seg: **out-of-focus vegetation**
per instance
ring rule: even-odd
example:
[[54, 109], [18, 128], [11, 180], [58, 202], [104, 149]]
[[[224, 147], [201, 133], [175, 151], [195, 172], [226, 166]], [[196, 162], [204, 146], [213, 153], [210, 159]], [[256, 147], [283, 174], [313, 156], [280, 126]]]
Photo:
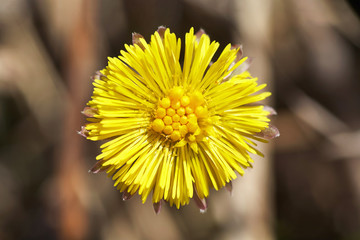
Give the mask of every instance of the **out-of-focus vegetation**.
[[[0, 239], [223, 239], [336, 239], [351, 240], [360, 239], [360, 28], [357, 4], [344, 1], [278, 0], [147, 0], [100, 1], [92, 0], [2, 0], [0, 6]], [[147, 40], [160, 24], [167, 26], [181, 38], [192, 25], [196, 30], [202, 28], [223, 47], [229, 42], [243, 44], [245, 55], [254, 58], [251, 72], [269, 85], [273, 93], [270, 104], [277, 109], [278, 115], [272, 119], [282, 134], [267, 148], [263, 148], [266, 158], [256, 160], [254, 169], [247, 170], [245, 176], [235, 179], [233, 197], [228, 196], [227, 191], [211, 192], [207, 214], [199, 214], [193, 203], [179, 210], [165, 206], [159, 216], [154, 215], [150, 202], [143, 205], [137, 197], [128, 202], [121, 202], [121, 194], [112, 187], [112, 181], [103, 174], [94, 175], [86, 173], [95, 162], [95, 157], [99, 152], [97, 143], [87, 141], [75, 133], [86, 120], [80, 113], [91, 94], [91, 75], [106, 65], [106, 56], [117, 56], [125, 43], [131, 43], [131, 32], [140, 32]]]

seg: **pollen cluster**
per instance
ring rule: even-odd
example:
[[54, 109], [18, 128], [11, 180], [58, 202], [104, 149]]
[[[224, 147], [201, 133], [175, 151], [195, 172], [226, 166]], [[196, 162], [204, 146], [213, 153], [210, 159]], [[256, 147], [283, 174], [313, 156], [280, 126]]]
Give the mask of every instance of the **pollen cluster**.
[[174, 87], [169, 92], [167, 96], [159, 100], [157, 109], [156, 109], [151, 127], [154, 131], [163, 134], [167, 138], [168, 138], [175, 142], [185, 138], [187, 141], [192, 142], [196, 141], [196, 135], [200, 135], [201, 129], [199, 126], [199, 120], [208, 117], [208, 112], [207, 107], [203, 96], [199, 91], [192, 94], [185, 94], [183, 87]]

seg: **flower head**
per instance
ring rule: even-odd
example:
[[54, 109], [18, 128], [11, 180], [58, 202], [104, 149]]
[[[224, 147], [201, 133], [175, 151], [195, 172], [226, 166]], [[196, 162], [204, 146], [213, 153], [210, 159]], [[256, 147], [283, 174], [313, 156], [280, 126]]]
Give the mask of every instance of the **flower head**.
[[252, 160], [248, 153], [262, 155], [257, 149], [254, 140], [264, 141], [262, 137], [273, 138], [276, 134], [268, 130], [270, 109], [256, 103], [270, 96], [269, 92], [260, 92], [266, 84], [258, 85], [257, 78], [253, 78], [247, 70], [248, 61], [246, 57], [242, 57], [241, 47], [226, 46], [216, 61], [211, 61], [220, 44], [215, 41], [211, 42], [209, 36], [200, 31], [195, 35], [192, 28], [186, 35], [183, 62], [180, 62], [182, 42], [168, 29], [161, 27], [152, 35], [149, 43], [139, 34], [133, 34], [133, 45], [125, 45], [126, 51], [122, 51], [118, 58], [108, 58], [108, 65], [94, 76], [94, 89], [92, 99], [82, 113], [88, 116], [88, 122], [80, 133], [92, 141], [109, 140], [101, 146], [102, 152], [97, 158], [98, 162], [93, 168], [92, 172], [105, 171], [115, 180], [115, 185], [123, 194], [123, 199], [128, 199], [138, 191], [144, 203], [151, 193], [156, 213], [160, 210], [162, 199], [178, 207], [187, 204], [192, 197], [202, 210], [206, 209], [205, 199], [209, 194], [209, 188], [220, 189], [226, 185], [231, 187], [231, 181], [244, 173], [244, 169], [251, 166]]

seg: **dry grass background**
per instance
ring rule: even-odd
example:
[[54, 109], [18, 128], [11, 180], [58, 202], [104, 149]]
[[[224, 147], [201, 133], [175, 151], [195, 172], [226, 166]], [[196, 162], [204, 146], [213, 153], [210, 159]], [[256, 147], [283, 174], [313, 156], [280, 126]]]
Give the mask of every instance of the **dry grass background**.
[[[302, 239], [330, 239], [360, 240], [360, 33], [359, 6], [354, 2], [331, 0], [224, 0], [220, 1], [212, 0], [131, 0], [116, 1], [76, 0], [2, 0], [0, 6], [0, 239], [178, 239]], [[112, 181], [103, 174], [88, 174], [87, 170], [94, 164], [98, 145], [81, 138], [75, 133], [85, 121], [80, 112], [91, 94], [91, 74], [106, 65], [106, 56], [117, 56], [125, 43], [131, 43], [131, 32], [136, 31], [147, 37], [161, 25], [166, 25], [181, 38], [191, 26], [205, 29], [212, 39], [218, 40], [223, 47], [229, 42], [243, 44], [246, 55], [255, 58], [250, 71], [275, 92], [269, 102], [279, 111], [274, 120], [282, 135], [268, 146], [261, 146], [266, 155], [265, 159], [256, 159], [255, 169], [247, 170], [245, 176], [234, 181], [234, 191], [231, 198], [226, 191], [211, 192], [208, 212], [200, 215], [193, 203], [179, 210], [165, 206], [159, 216], [155, 216], [150, 203], [142, 205], [137, 197], [128, 202], [121, 202], [121, 194], [112, 187]]]

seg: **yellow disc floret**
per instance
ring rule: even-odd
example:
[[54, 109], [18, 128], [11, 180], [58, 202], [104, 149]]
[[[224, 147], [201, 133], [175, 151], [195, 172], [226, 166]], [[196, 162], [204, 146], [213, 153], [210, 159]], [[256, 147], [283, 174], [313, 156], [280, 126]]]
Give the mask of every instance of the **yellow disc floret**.
[[176, 110], [178, 111], [176, 111], [179, 116], [183, 116], [185, 113], [185, 108], [181, 107], [178, 109]]
[[170, 135], [171, 140], [176, 141], [180, 139], [181, 137], [180, 132], [177, 130], [176, 130], [172, 132], [171, 137]]
[[189, 97], [185, 95], [185, 97], [184, 95], [181, 99], [181, 105], [184, 107], [188, 106], [190, 102], [190, 98]]
[[160, 103], [160, 105], [164, 108], [168, 108], [169, 107], [171, 103], [169, 98], [166, 97], [162, 99]]
[[178, 122], [173, 122], [172, 125], [173, 129], [178, 130], [180, 128], [181, 124]]
[[188, 117], [187, 116], [183, 116], [180, 118], [180, 122], [182, 125], [186, 125], [188, 122]]
[[174, 100], [178, 100], [182, 98], [184, 94], [184, 89], [178, 86], [179, 87], [174, 87], [174, 88], [170, 90], [169, 95], [170, 99]]
[[186, 114], [190, 114], [193, 113], [193, 109], [192, 108], [188, 106], [188, 107], [185, 108]]
[[165, 134], [170, 135], [173, 131], [173, 130], [172, 126], [166, 126], [163, 131]]
[[182, 125], [179, 127], [179, 131], [182, 137], [184, 137], [188, 132], [187, 126], [186, 125]]
[[173, 122], [179, 122], [180, 120], [180, 116], [177, 114], [173, 115], [172, 118]]
[[198, 106], [197, 108], [196, 106], [195, 112], [196, 116], [200, 118], [203, 118], [207, 116], [208, 115], [207, 108], [202, 106]]
[[162, 118], [166, 116], [166, 114], [167, 114], [165, 109], [161, 107], [159, 107], [156, 111], [156, 117], [158, 118]]
[[159, 100], [158, 106], [155, 111], [154, 118], [151, 128], [156, 132], [160, 133], [168, 139], [174, 142], [184, 139], [189, 142], [193, 142], [197, 140], [195, 135], [201, 134], [201, 128], [199, 125], [199, 119], [208, 119], [208, 112], [206, 102], [201, 92], [187, 93], [181, 86], [176, 86], [170, 90], [167, 96]]
[[165, 126], [165, 125], [162, 119], [157, 118], [157, 119], [154, 120], [152, 126], [153, 130], [157, 132], [162, 132]]
[[166, 112], [168, 116], [172, 117], [173, 116], [174, 116], [176, 112], [175, 111], [173, 108], [168, 108]]
[[171, 125], [172, 123], [172, 118], [169, 116], [165, 116], [163, 119], [163, 120], [166, 126], [167, 125]]

